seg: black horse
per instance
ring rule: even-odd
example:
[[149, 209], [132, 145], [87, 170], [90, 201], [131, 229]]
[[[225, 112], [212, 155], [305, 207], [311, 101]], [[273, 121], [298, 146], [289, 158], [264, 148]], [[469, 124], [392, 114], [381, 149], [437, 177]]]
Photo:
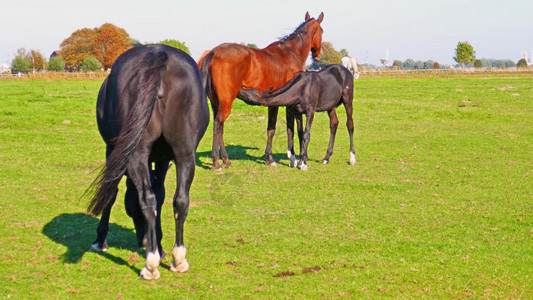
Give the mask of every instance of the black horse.
[[97, 251], [105, 251], [107, 247], [106, 239], [109, 228], [109, 219], [111, 208], [116, 199], [119, 183], [123, 175], [127, 175], [125, 203], [127, 213], [133, 219], [139, 246], [146, 245], [146, 264], [140, 273], [140, 277], [146, 279], [158, 279], [160, 274], [157, 268], [164, 253], [161, 244], [161, 209], [165, 195], [164, 182], [171, 159], [176, 162], [177, 186], [173, 201], [176, 234], [174, 247], [172, 251], [173, 260], [171, 270], [184, 272], [188, 270], [183, 239], [183, 230], [189, 207], [189, 191], [195, 172], [195, 157], [198, 144], [205, 132], [209, 122], [209, 111], [200, 71], [194, 60], [181, 50], [162, 45], [147, 45], [132, 48], [117, 58], [108, 77], [104, 81], [99, 92], [97, 104], [97, 122], [100, 133], [106, 144], [106, 164], [98, 177], [93, 184], [95, 192], [87, 210], [92, 215], [102, 215], [97, 231], [97, 238], [91, 248]]
[[[293, 143], [294, 129], [294, 119], [296, 119], [300, 144], [300, 160], [297, 167], [303, 170], [307, 170], [307, 149], [310, 138], [310, 130], [315, 112], [327, 111], [329, 115], [331, 132], [329, 146], [322, 163], [327, 164], [332, 153], [338, 122], [335, 108], [342, 103], [346, 110], [348, 131], [350, 139], [350, 165], [356, 165], [356, 160], [353, 139], [354, 126], [352, 117], [353, 107], [354, 78], [350, 71], [341, 65], [329, 65], [317, 72], [312, 71], [299, 73], [285, 85], [279, 89], [274, 91], [267, 90], [262, 93], [256, 89], [247, 89], [243, 86], [237, 97], [249, 104], [261, 105], [270, 107], [287, 106], [288, 156], [291, 160], [290, 167], [294, 166], [295, 160]], [[302, 114], [306, 114], [306, 122], [305, 133], [302, 132]]]

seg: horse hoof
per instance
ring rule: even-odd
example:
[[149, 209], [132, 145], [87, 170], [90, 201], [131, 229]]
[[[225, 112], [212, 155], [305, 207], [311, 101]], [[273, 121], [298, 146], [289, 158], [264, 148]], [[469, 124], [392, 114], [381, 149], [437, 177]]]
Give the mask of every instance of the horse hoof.
[[172, 251], [173, 260], [171, 263], [171, 270], [174, 272], [178, 272], [183, 273], [188, 271], [189, 269], [189, 265], [186, 259], [185, 260], [186, 252], [186, 248], [183, 246], [174, 246], [173, 250]]
[[223, 167], [226, 168], [231, 168], [232, 166], [231, 161], [229, 160], [227, 160], [223, 162]]
[[141, 279], [148, 280], [156, 280], [160, 278], [160, 273], [158, 269], [156, 269], [153, 271], [152, 272], [150, 271], [145, 267], [141, 270], [139, 278]]
[[323, 160], [322, 162], [323, 164], [327, 164], [330, 162], [327, 160]]
[[186, 259], [182, 260], [176, 267], [173, 260], [171, 263], [171, 267], [170, 267], [173, 272], [185, 273], [186, 272], [189, 270], [189, 265]]
[[307, 165], [303, 164], [301, 164], [298, 168], [303, 171], [307, 171], [308, 169]]
[[355, 153], [350, 153], [350, 164], [351, 166], [355, 166], [356, 164], [356, 158]]
[[213, 165], [211, 168], [211, 170], [216, 171], [221, 171], [222, 169], [223, 168], [219, 165]]
[[272, 160], [269, 160], [264, 163], [268, 166], [272, 166], [277, 167], [277, 163], [276, 162]]
[[108, 246], [106, 241], [105, 240], [102, 246], [101, 246], [96, 242], [92, 244], [89, 250], [89, 252], [107, 252], [108, 250]]

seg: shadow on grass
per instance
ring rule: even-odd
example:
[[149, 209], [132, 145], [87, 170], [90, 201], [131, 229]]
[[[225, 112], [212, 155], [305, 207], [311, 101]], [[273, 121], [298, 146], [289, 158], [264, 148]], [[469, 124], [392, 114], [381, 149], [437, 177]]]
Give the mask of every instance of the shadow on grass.
[[[257, 147], [249, 147], [237, 145], [227, 145], [226, 148], [230, 161], [235, 160], [246, 160], [254, 162], [260, 164], [265, 164], [266, 159], [264, 155], [259, 156], [253, 156], [247, 153], [247, 150], [257, 150]], [[197, 152], [196, 161], [196, 165], [204, 169], [210, 169], [212, 162], [211, 158], [212, 152], [210, 151], [206, 151], [202, 152]], [[277, 163], [280, 159], [287, 158], [286, 153], [281, 153], [279, 154], [273, 154], [273, 157]], [[206, 163], [202, 162], [199, 158], [201, 157], [206, 157], [208, 162]]]
[[[93, 240], [96, 236], [96, 229], [98, 225], [99, 219], [82, 213], [77, 213], [69, 214], [65, 213], [56, 217], [44, 226], [43, 233], [54, 242], [61, 244], [67, 247], [67, 252], [62, 255], [63, 261], [70, 264], [78, 263], [84, 255], [89, 249]], [[135, 234], [133, 230], [111, 223], [110, 222], [109, 227], [108, 243], [110, 243], [110, 247], [126, 249], [135, 252], [139, 251], [136, 242]], [[133, 267], [125, 260], [105, 252], [101, 252], [98, 254], [119, 265], [123, 265], [128, 267], [139, 274], [140, 269]]]

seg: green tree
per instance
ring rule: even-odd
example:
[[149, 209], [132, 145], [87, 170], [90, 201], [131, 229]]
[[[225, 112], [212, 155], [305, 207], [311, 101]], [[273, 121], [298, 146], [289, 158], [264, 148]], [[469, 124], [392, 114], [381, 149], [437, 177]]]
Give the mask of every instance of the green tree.
[[51, 58], [48, 64], [48, 70], [51, 71], [63, 71], [65, 68], [65, 63], [64, 59], [60, 56], [55, 56]]
[[11, 65], [12, 72], [17, 73], [21, 72], [22, 73], [26, 73], [30, 71], [30, 62], [28, 58], [18, 55], [20, 56], [16, 56], [12, 62], [12, 67]]
[[430, 60], [426, 60], [428, 61], [424, 61], [423, 64], [423, 69], [433, 69], [434, 61]]
[[474, 62], [474, 67], [479, 69], [483, 67], [483, 64], [481, 60], [480, 59], [476, 59]]
[[159, 44], [167, 45], [181, 50], [190, 55], [191, 54], [190, 51], [183, 41], [181, 42], [177, 40], [171, 39], [165, 39], [167, 40], [160, 41]]
[[415, 67], [416, 62], [412, 59], [409, 58], [407, 59], [403, 62], [403, 68], [408, 70], [410, 69], [414, 69]]
[[101, 66], [100, 62], [94, 57], [91, 56], [84, 59], [82, 64], [80, 67], [81, 70], [86, 71], [96, 71], [100, 70]]
[[341, 62], [342, 57], [340, 53], [333, 47], [332, 43], [326, 41], [322, 43], [322, 50], [320, 56], [320, 63], [327, 64], [325, 65], [332, 64], [340, 64]]
[[457, 46], [455, 50], [456, 56], [452, 58], [456, 61], [456, 62], [461, 64], [462, 68], [464, 68], [466, 63], [472, 63], [475, 61], [476, 57], [475, 52], [472, 45], [467, 42], [458, 42]]
[[341, 55], [341, 59], [343, 57], [349, 57], [349, 54], [347, 49], [344, 48], [339, 51]]
[[517, 67], [520, 68], [527, 68], [528, 66], [527, 61], [523, 58], [519, 60], [517, 64]]

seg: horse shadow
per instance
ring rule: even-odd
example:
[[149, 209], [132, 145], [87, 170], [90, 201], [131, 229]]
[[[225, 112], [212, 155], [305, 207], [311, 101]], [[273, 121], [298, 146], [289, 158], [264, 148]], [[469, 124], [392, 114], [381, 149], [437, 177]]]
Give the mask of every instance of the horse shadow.
[[[260, 156], [254, 156], [249, 154], [247, 150], [256, 150], [260, 148], [254, 147], [250, 147], [238, 145], [227, 145], [226, 148], [230, 160], [245, 160], [254, 162], [260, 164], [265, 164], [266, 161], [264, 153]], [[212, 164], [211, 157], [212, 151], [205, 151], [203, 152], [197, 152], [196, 159], [196, 165], [204, 169], [210, 169]], [[284, 158], [287, 158], [286, 154], [279, 153], [281, 154], [273, 154], [274, 158], [277, 162]]]
[[[89, 250], [92, 240], [95, 236], [95, 230], [98, 225], [99, 219], [82, 213], [64, 213], [55, 217], [43, 227], [42, 233], [53, 241], [66, 247], [67, 251], [61, 255], [63, 262], [70, 264], [74, 264], [79, 263], [85, 253]], [[134, 231], [116, 224], [109, 223], [109, 231], [108, 240], [112, 240], [113, 247], [125, 249], [134, 252], [139, 252], [140, 250], [137, 245]], [[107, 252], [99, 252], [100, 255], [119, 265], [123, 265], [128, 267], [139, 274], [140, 269], [136, 268], [126, 261]]]

